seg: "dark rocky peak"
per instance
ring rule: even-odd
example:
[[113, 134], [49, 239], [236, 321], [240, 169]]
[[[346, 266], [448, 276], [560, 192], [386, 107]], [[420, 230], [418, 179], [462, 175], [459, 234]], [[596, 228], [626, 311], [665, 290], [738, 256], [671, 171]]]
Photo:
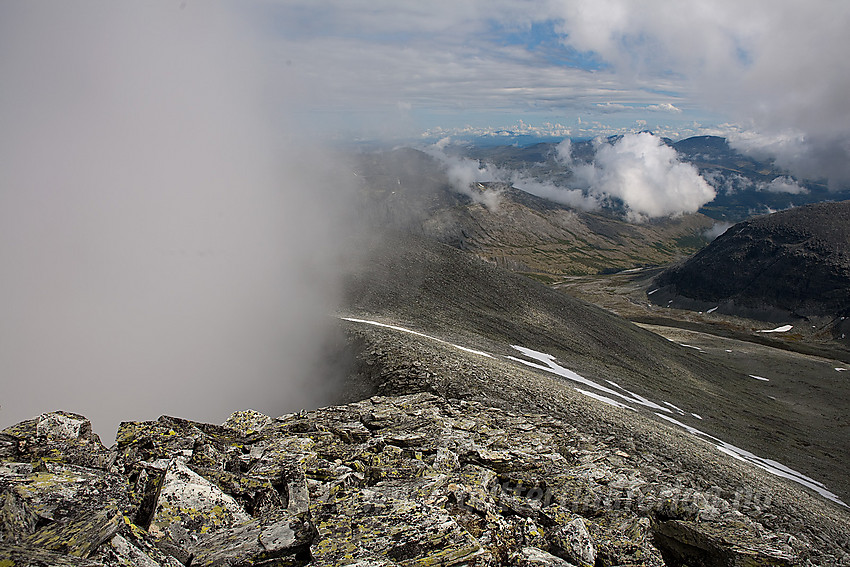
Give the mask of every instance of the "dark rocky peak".
[[850, 314], [850, 201], [836, 203], [823, 203], [801, 207], [756, 218], [734, 225], [708, 246], [689, 259], [663, 272], [655, 282], [661, 289], [650, 297], [654, 302], [698, 309], [718, 308], [721, 312], [746, 315], [771, 321], [789, 318], [814, 317], [842, 317]]
[[672, 144], [677, 151], [686, 154], [695, 154], [699, 153], [706, 154], [725, 154], [732, 151], [726, 138], [714, 136], [695, 136], [678, 141]]

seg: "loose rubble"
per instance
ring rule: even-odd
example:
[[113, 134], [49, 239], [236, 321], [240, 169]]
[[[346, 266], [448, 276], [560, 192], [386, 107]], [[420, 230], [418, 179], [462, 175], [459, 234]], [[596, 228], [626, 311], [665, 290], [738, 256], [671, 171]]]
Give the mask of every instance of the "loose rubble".
[[221, 426], [165, 417], [153, 422], [126, 422], [120, 426], [115, 447], [105, 449], [84, 417], [64, 412], [48, 413], [0, 432], [0, 565], [139, 566], [345, 565], [396, 566], [455, 565], [587, 566], [738, 565], [798, 565], [807, 546], [789, 534], [772, 532], [737, 509], [736, 503], [718, 494], [667, 483], [647, 457], [627, 453], [585, 436], [569, 423], [546, 415], [514, 413], [477, 403], [420, 393], [396, 396], [377, 396], [355, 403], [272, 418], [252, 411], [236, 412]]

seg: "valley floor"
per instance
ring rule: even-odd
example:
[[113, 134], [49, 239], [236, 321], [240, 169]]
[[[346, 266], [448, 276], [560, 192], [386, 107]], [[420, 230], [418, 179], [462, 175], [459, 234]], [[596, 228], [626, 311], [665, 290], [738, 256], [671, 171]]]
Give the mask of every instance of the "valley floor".
[[[751, 441], [755, 447], [761, 442], [786, 448], [786, 462], [816, 476], [820, 470], [830, 477], [836, 489], [847, 495], [850, 485], [841, 474], [831, 474], [837, 462], [843, 462], [850, 453], [850, 417], [845, 410], [850, 404], [850, 353], [841, 345], [824, 337], [817, 329], [785, 326], [712, 313], [701, 313], [661, 307], [650, 303], [646, 294], [656, 270], [633, 270], [611, 275], [567, 278], [554, 287], [627, 318], [641, 327], [695, 352], [713, 365], [730, 370], [730, 376], [748, 375], [750, 383], [728, 383], [729, 390], [742, 389], [780, 404], [782, 411], [769, 415], [752, 431]], [[767, 332], [778, 328], [781, 332]]]

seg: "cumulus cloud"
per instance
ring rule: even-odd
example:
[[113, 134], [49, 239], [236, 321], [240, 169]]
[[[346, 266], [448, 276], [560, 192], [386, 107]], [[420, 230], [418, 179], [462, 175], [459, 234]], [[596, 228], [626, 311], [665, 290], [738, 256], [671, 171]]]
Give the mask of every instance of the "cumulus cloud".
[[519, 172], [513, 172], [509, 177], [511, 185], [533, 195], [574, 208], [585, 211], [598, 211], [605, 207], [604, 196], [599, 194], [583, 190], [567, 188], [551, 182], [538, 180]]
[[572, 146], [572, 142], [570, 138], [565, 138], [555, 147], [555, 154], [556, 160], [562, 164], [569, 166], [573, 165]]
[[427, 150], [444, 164], [453, 188], [492, 208], [496, 207], [498, 194], [490, 190], [481, 191], [475, 188], [474, 182], [499, 181], [548, 200], [586, 211], [596, 211], [605, 208], [624, 209], [627, 220], [634, 222], [643, 222], [649, 219], [676, 216], [687, 213], [693, 213], [716, 196], [716, 192], [699, 174], [694, 166], [679, 161], [676, 151], [650, 132], [626, 134], [612, 143], [600, 138], [595, 141], [596, 155], [590, 163], [574, 160], [572, 153], [572, 142], [566, 138], [555, 147], [555, 160], [573, 173], [573, 186], [567, 187], [549, 180], [536, 178], [524, 171], [507, 169], [469, 159], [444, 154], [445, 138]]
[[573, 173], [589, 194], [601, 199], [613, 198], [622, 202], [627, 210], [627, 218], [636, 221], [696, 212], [702, 205], [714, 199], [716, 192], [699, 174], [694, 166], [679, 161], [676, 151], [654, 135], [645, 132], [636, 134], [628, 134], [613, 143], [598, 141], [596, 145], [596, 155], [593, 163], [576, 165]]
[[[765, 149], [798, 178], [827, 178], [833, 188], [850, 184], [850, 57], [850, 36], [846, 32], [850, 3], [838, 1], [811, 3], [789, 0], [686, 2], [686, 9], [672, 10], [668, 0], [573, 0], [569, 2], [497, 0], [436, 0], [426, 6], [403, 5], [387, 0], [286, 1], [254, 4], [258, 20], [272, 23], [276, 41], [267, 56], [285, 62], [288, 79], [307, 84], [312, 105], [379, 129], [397, 129], [399, 134], [413, 134], [417, 120], [380, 120], [379, 111], [389, 109], [431, 119], [423, 128], [445, 127], [444, 134], [469, 121], [480, 131], [533, 114], [540, 121], [583, 118], [588, 127], [573, 128], [574, 137], [619, 132], [652, 113], [654, 132], [686, 132], [688, 123], [734, 122], [757, 134]], [[790, 133], [797, 137], [793, 144], [776, 145], [769, 139]], [[600, 116], [620, 123], [593, 124]], [[14, 27], [12, 19], [0, 26]], [[550, 30], [543, 38], [538, 30]]]
[[800, 185], [797, 181], [790, 177], [786, 176], [778, 176], [768, 183], [760, 183], [756, 185], [756, 190], [761, 191], [775, 193], [800, 194], [805, 194], [809, 192], [808, 189]]
[[668, 112], [677, 114], [681, 114], [682, 110], [674, 105], [670, 103], [661, 103], [647, 106], [646, 109], [650, 111], [657, 112]]
[[251, 407], [274, 415], [327, 400], [313, 367], [334, 301], [334, 266], [344, 183], [335, 176], [327, 155], [313, 152], [303, 131], [295, 141], [281, 116], [298, 108], [292, 92], [266, 74], [262, 37], [243, 24], [238, 14], [217, 4], [159, 2], [125, 3], [79, 1], [72, 4], [4, 3], [0, 9], [0, 124], [0, 265], [4, 274], [0, 298], [0, 373], [3, 377], [2, 426], [57, 408], [85, 414], [108, 442], [121, 419], [154, 419], [163, 413], [220, 423], [233, 410]]
[[754, 184], [752, 180], [738, 173], [730, 173], [726, 170], [711, 170], [702, 172], [702, 176], [710, 185], [716, 189], [718, 193], [730, 195], [736, 193], [749, 190], [753, 188]]
[[688, 9], [670, 11], [668, 1], [658, 0], [636, 3], [624, 0], [582, 0], [551, 5], [561, 18], [559, 26], [565, 42], [579, 50], [593, 52], [613, 66], [620, 77], [644, 79], [677, 76], [675, 89], [707, 104], [757, 134], [748, 145], [776, 157], [777, 163], [801, 178], [827, 178], [833, 188], [850, 184], [850, 96], [850, 60], [845, 55], [850, 46], [846, 23], [850, 17], [850, 3], [828, 2], [811, 5], [792, 0], [740, 2], [729, 0], [688, 4]]

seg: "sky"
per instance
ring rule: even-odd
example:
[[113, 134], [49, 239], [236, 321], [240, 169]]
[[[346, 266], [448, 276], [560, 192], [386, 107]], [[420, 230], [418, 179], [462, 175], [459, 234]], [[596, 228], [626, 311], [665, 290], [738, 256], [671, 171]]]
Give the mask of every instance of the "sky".
[[274, 65], [304, 87], [309, 102], [303, 110], [308, 126], [338, 133], [341, 137], [412, 138], [494, 134], [506, 130], [533, 135], [588, 137], [646, 130], [676, 139], [699, 134], [725, 135], [749, 152], [777, 159], [779, 164], [805, 177], [827, 177], [835, 184], [850, 181], [850, 59], [844, 56], [850, 49], [850, 3], [840, 0], [669, 1], [589, 0], [436, 0], [432, 2], [287, 0], [250, 5], [250, 16], [261, 22], [274, 47], [267, 52]]
[[[329, 317], [337, 304], [340, 261], [349, 251], [352, 170], [334, 150], [342, 142], [363, 140], [430, 145], [468, 136], [496, 136], [501, 132], [575, 139], [628, 133], [621, 145], [601, 149], [597, 161], [576, 172], [587, 187], [565, 190], [514, 178], [540, 194], [589, 210], [614, 197], [625, 201], [632, 221], [692, 211], [714, 196], [711, 188], [643, 129], [675, 138], [698, 134], [724, 134], [739, 149], [774, 160], [790, 172], [764, 190], [797, 192], [795, 176], [826, 178], [834, 188], [850, 184], [850, 16], [850, 3], [843, 0], [660, 1], [448, 0], [306, 0], [114, 2], [110, 0], [0, 2], [0, 427], [58, 408], [87, 415], [107, 441], [121, 419], [154, 419], [162, 414], [222, 423], [233, 410], [253, 408], [273, 415], [327, 403], [333, 385], [316, 378], [316, 361], [323, 357]], [[488, 174], [477, 163], [448, 165], [460, 181]], [[566, 141], [562, 159], [571, 160]]]

